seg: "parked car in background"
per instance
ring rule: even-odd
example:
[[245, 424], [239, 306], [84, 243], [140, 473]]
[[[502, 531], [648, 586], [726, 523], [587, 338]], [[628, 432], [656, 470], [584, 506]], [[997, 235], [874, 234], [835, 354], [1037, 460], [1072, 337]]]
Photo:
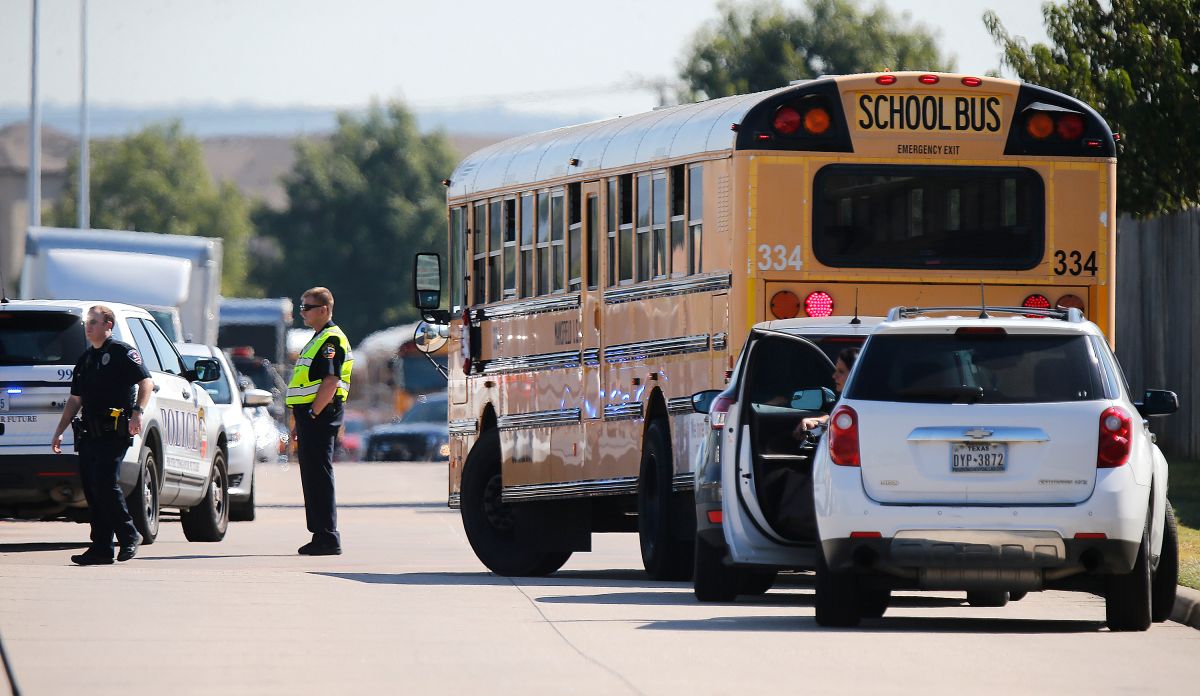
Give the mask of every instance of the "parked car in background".
[[365, 418], [360, 412], [346, 410], [336, 452], [337, 459], [344, 461], [357, 461], [362, 453], [361, 447], [363, 436], [368, 427]]
[[285, 399], [287, 383], [273, 362], [265, 357], [256, 356], [252, 347], [240, 346], [229, 350], [229, 360], [237, 371], [251, 380], [255, 388], [269, 392], [273, 399], [269, 409], [273, 417], [280, 422], [285, 422], [287, 418]]
[[697, 411], [709, 414], [710, 432], [698, 451], [694, 462], [696, 519], [693, 580], [695, 596], [702, 601], [731, 601], [738, 595], [762, 594], [772, 586], [778, 570], [812, 570], [815, 566], [816, 537], [812, 506], [811, 469], [815, 440], [798, 437], [796, 428], [802, 419], [828, 413], [833, 401], [833, 370], [840, 350], [861, 347], [882, 317], [799, 318], [761, 322], [752, 327], [725, 390], [701, 391], [692, 402]]
[[237, 375], [223, 352], [214, 346], [181, 343], [175, 345], [189, 368], [202, 358], [215, 358], [220, 365], [220, 377], [203, 385], [210, 396], [225, 425], [229, 454], [228, 467], [230, 508], [229, 512], [231, 521], [249, 521], [255, 518], [254, 468], [257, 457], [257, 435], [253, 421], [245, 414], [244, 407], [265, 408], [273, 401], [269, 392], [253, 388], [244, 394], [238, 384]]
[[446, 393], [442, 393], [419, 396], [412, 408], [394, 423], [376, 426], [366, 432], [362, 448], [364, 461], [439, 461], [449, 459], [448, 415]]

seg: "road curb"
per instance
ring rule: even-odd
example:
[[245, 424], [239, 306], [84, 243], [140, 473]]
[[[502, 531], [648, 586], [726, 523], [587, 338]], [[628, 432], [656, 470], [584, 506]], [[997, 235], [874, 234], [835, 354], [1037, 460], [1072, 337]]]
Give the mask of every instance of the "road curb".
[[1200, 629], [1200, 591], [1180, 586], [1177, 589], [1177, 594], [1172, 613], [1169, 619], [1199, 629]]

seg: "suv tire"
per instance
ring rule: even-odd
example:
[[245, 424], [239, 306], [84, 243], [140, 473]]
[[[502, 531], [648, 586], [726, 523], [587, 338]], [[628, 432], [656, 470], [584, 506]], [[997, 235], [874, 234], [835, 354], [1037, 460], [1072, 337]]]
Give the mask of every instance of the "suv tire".
[[644, 568], [654, 580], [689, 580], [693, 569], [693, 543], [678, 540], [672, 524], [676, 516], [673, 506], [678, 504], [673, 493], [672, 477], [673, 467], [668, 435], [670, 430], [662, 418], [651, 422], [645, 433], [637, 495], [639, 541]]
[[155, 542], [160, 526], [160, 512], [159, 503], [161, 487], [157, 466], [157, 458], [153, 448], [144, 444], [140, 457], [140, 472], [133, 490], [127, 500], [127, 505], [135, 527], [142, 538], [142, 544], [147, 546]]
[[966, 600], [970, 606], [985, 608], [991, 607], [996, 608], [1006, 606], [1009, 600], [1009, 595], [1007, 591], [1001, 590], [976, 590], [966, 592]]
[[1153, 573], [1152, 580], [1152, 600], [1151, 617], [1153, 622], [1161, 623], [1169, 619], [1173, 610], [1176, 597], [1178, 578], [1178, 535], [1176, 519], [1171, 504], [1167, 500], [1166, 505], [1162, 544], [1158, 564]]
[[571, 556], [571, 551], [545, 551], [534, 548], [516, 534], [516, 517], [520, 512], [517, 507], [502, 502], [501, 456], [499, 432], [493, 428], [481, 435], [466, 459], [462, 473], [460, 513], [467, 538], [478, 559], [490, 570], [498, 575], [534, 577], [548, 575], [558, 570]]
[[738, 569], [724, 565], [725, 549], [710, 544], [697, 535], [695, 539], [694, 558], [694, 594], [700, 602], [733, 602], [739, 592], [742, 578]]
[[823, 551], [818, 548], [815, 590], [815, 615], [817, 624], [826, 627], [855, 627], [861, 622], [861, 602], [858, 576], [852, 573], [835, 573], [829, 569]]
[[205, 496], [198, 504], [181, 512], [180, 518], [185, 538], [191, 542], [220, 542], [226, 534], [229, 518], [228, 493], [228, 482], [224, 451], [218, 448], [212, 467], [212, 472]]
[[1146, 631], [1151, 624], [1152, 584], [1152, 574], [1149, 561], [1149, 524], [1144, 529], [1138, 552], [1133, 567], [1129, 573], [1112, 575], [1108, 580], [1106, 591], [1106, 624], [1111, 631]]

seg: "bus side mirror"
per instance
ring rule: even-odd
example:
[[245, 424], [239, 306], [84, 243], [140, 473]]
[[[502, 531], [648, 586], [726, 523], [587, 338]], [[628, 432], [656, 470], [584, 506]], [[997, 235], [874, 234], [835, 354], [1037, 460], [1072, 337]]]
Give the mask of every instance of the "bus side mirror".
[[440, 274], [440, 258], [438, 254], [432, 253], [420, 253], [415, 256], [414, 279], [414, 302], [417, 309], [425, 311], [438, 309], [441, 303], [440, 298], [441, 279]]

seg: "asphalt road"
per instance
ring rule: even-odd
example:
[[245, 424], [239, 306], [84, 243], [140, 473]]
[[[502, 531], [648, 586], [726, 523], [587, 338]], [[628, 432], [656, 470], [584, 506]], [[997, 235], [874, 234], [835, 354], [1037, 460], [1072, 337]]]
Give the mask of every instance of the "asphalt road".
[[337, 470], [344, 556], [301, 558], [294, 550], [307, 540], [297, 469], [259, 468], [259, 518], [251, 523], [235, 523], [221, 544], [189, 544], [176, 522], [165, 522], [158, 541], [128, 564], [74, 568], [67, 557], [84, 546], [86, 525], [0, 521], [0, 634], [23, 694], [356, 693], [617, 694], [859, 692], [893, 693], [1142, 692], [1189, 693], [1200, 680], [1200, 631], [1174, 623], [1158, 624], [1144, 634], [1116, 634], [1105, 631], [1103, 600], [1079, 593], [1037, 593], [999, 610], [965, 606], [962, 593], [903, 594], [885, 616], [854, 630], [821, 630], [813, 620], [811, 576], [793, 576], [763, 597], [731, 604], [699, 604], [687, 584], [652, 582], [641, 571], [634, 535], [596, 535], [593, 553], [579, 554], [551, 578], [510, 580], [488, 574], [469, 550], [457, 513], [444, 508], [445, 469], [434, 464], [343, 464]]

